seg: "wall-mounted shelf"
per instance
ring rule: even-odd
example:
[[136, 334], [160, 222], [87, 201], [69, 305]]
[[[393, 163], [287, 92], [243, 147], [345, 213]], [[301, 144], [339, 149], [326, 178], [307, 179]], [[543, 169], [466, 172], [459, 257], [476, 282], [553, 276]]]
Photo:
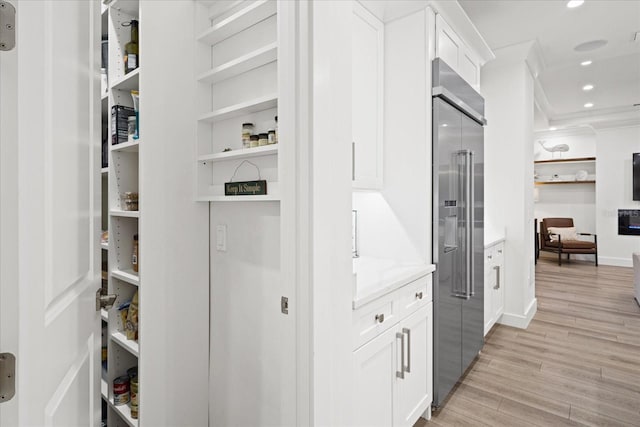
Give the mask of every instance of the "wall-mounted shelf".
[[113, 340], [136, 357], [138, 357], [139, 353], [139, 347], [138, 342], [132, 340], [128, 340], [126, 336], [122, 332], [116, 331], [111, 336]]
[[209, 122], [213, 123], [265, 110], [277, 107], [277, 94], [272, 94], [233, 105], [224, 108], [218, 109], [204, 115], [200, 116], [198, 120], [202, 122]]
[[124, 152], [137, 152], [139, 151], [139, 147], [140, 139], [129, 142], [121, 143], [116, 145], [112, 145], [110, 149], [113, 152], [119, 151]]
[[581, 158], [558, 159], [542, 160], [534, 161], [534, 164], [540, 164], [561, 163], [568, 163], [589, 162], [593, 162], [597, 159], [594, 157], [585, 157]]
[[535, 181], [536, 186], [537, 185], [566, 184], [595, 184], [596, 180], [592, 180], [576, 181], [578, 180], [570, 181], [562, 181], [558, 180], [560, 181]]
[[278, 150], [278, 145], [276, 144], [259, 147], [235, 150], [224, 152], [199, 156], [198, 159], [199, 162], [217, 162], [231, 160], [239, 160], [277, 154]]
[[129, 404], [115, 406], [113, 402], [113, 398], [108, 400], [109, 406], [113, 408], [121, 417], [125, 421], [129, 427], [138, 427], [138, 420], [131, 417], [131, 410]]
[[139, 0], [114, 0], [108, 5], [113, 9], [126, 13], [126, 14], [136, 18], [139, 16]]
[[198, 81], [204, 83], [216, 83], [239, 75], [277, 60], [277, 43], [272, 43], [240, 57], [212, 69], [202, 74], [198, 77]]
[[111, 216], [120, 217], [135, 218], [139, 218], [140, 214], [139, 211], [129, 211], [115, 210], [111, 210], [110, 213]]
[[136, 286], [139, 286], [139, 278], [138, 274], [131, 269], [127, 270], [113, 270], [111, 273], [112, 277], [123, 281]]
[[137, 68], [124, 76], [115, 82], [111, 86], [112, 89], [117, 90], [137, 90], [139, 87], [139, 76], [140, 68]]
[[197, 40], [205, 44], [214, 45], [276, 14], [277, 8], [276, 2], [271, 0], [260, 0], [252, 3], [230, 16], [216, 23], [200, 35]]

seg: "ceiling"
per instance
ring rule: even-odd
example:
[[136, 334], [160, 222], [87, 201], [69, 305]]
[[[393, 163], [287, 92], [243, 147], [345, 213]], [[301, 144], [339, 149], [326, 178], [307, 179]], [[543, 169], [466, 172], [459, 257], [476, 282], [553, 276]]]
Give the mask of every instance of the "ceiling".
[[[459, 0], [460, 4], [490, 47], [494, 50], [532, 40], [537, 40], [545, 67], [538, 79], [549, 103], [543, 107], [549, 119], [557, 121], [581, 116], [590, 117], [600, 114], [640, 111], [640, 107], [633, 107], [633, 104], [640, 103], [640, 39], [634, 42], [634, 34], [640, 31], [640, 0], [586, 0], [582, 6], [571, 9], [566, 7], [567, 0]], [[574, 51], [575, 46], [592, 40], [608, 40], [606, 46], [585, 52]], [[591, 84], [595, 87], [589, 93], [581, 90], [585, 84]], [[593, 60], [590, 66], [581, 66], [580, 61]], [[589, 102], [595, 105], [591, 108], [585, 108], [584, 104]]]

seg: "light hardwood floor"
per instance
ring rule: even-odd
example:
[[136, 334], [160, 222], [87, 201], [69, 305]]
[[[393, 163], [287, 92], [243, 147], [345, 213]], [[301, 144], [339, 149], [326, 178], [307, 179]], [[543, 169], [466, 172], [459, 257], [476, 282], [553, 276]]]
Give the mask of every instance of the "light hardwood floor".
[[536, 268], [536, 293], [538, 300], [538, 310], [527, 331], [497, 324], [488, 335], [481, 354], [442, 409], [428, 423], [421, 419], [415, 426], [560, 426], [564, 425], [613, 426], [640, 426], [640, 308], [633, 298], [632, 269], [604, 266], [595, 267], [592, 263], [574, 261], [557, 267], [557, 258], [542, 256]]

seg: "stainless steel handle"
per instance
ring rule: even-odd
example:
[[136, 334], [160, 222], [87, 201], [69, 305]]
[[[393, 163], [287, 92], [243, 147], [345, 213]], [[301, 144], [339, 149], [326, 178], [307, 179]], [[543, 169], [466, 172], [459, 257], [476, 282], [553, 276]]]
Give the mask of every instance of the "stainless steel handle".
[[469, 237], [469, 246], [467, 249], [467, 254], [470, 261], [470, 283], [471, 289], [470, 296], [475, 296], [475, 268], [474, 245], [474, 235], [473, 233], [475, 225], [475, 203], [474, 199], [475, 195], [475, 176], [474, 155], [473, 151], [469, 151], [468, 156], [470, 189], [469, 194], [469, 204], [467, 208], [470, 216], [470, 222], [467, 223], [467, 230]]
[[494, 286], [494, 289], [499, 289], [501, 284], [500, 283], [500, 266], [494, 266], [494, 270], [496, 271], [496, 286]]
[[384, 314], [378, 314], [375, 316], [375, 320], [379, 323], [383, 323], [385, 319], [385, 318]]
[[416, 298], [421, 300], [423, 297], [423, 292], [421, 291], [422, 292], [417, 292], [415, 295]]
[[406, 328], [402, 329], [403, 334], [407, 334], [407, 364], [405, 368], [404, 366], [404, 369], [406, 373], [410, 373], [411, 363], [410, 359], [411, 355], [411, 333], [410, 329]]
[[400, 371], [396, 371], [396, 377], [401, 379], [405, 379], [404, 372], [404, 358], [405, 354], [404, 350], [405, 344], [404, 334], [399, 332], [397, 333], [396, 334], [396, 339], [400, 338], [401, 342], [401, 352], [400, 367]]
[[464, 151], [465, 165], [465, 175], [464, 180], [465, 186], [464, 190], [465, 200], [465, 218], [466, 228], [465, 228], [466, 270], [465, 297], [473, 296], [472, 283], [472, 246], [472, 200], [471, 185], [472, 178], [471, 159], [469, 151]]
[[503, 252], [502, 248], [501, 250], [500, 248], [498, 251], [499, 254], [502, 254]]
[[355, 141], [352, 141], [352, 180], [355, 180]]

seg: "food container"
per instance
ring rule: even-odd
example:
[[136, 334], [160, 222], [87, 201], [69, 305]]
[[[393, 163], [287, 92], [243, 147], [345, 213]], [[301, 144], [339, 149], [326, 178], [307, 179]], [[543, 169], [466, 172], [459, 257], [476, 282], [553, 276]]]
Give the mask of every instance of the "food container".
[[276, 137], [276, 133], [274, 129], [269, 129], [268, 132], [268, 144], [274, 144], [277, 142]]
[[114, 380], [113, 385], [114, 405], [116, 406], [123, 405], [129, 403], [130, 399], [130, 381], [129, 376], [125, 375], [119, 377]]
[[122, 196], [122, 207], [124, 211], [138, 211], [139, 207], [138, 204], [139, 198], [138, 193], [134, 192], [125, 192]]
[[251, 135], [250, 140], [250, 147], [253, 148], [258, 146], [259, 144], [259, 136], [257, 135]]
[[131, 387], [131, 406], [130, 404], [132, 418], [137, 419], [139, 414], [138, 407], [138, 377], [136, 376], [132, 378], [130, 383]]
[[138, 366], [133, 366], [135, 367], [130, 368], [127, 370], [127, 374], [130, 378], [131, 379], [138, 376]]
[[133, 115], [128, 117], [127, 122], [127, 130], [128, 142], [132, 142], [134, 139], [136, 132], [136, 117], [137, 116]]
[[243, 123], [242, 128], [242, 147], [244, 148], [248, 148], [250, 147], [250, 143], [251, 135], [253, 135], [254, 131], [254, 124], [252, 123]]
[[260, 134], [259, 135], [258, 146], [263, 146], [268, 144], [269, 142], [267, 133], [262, 133]]

